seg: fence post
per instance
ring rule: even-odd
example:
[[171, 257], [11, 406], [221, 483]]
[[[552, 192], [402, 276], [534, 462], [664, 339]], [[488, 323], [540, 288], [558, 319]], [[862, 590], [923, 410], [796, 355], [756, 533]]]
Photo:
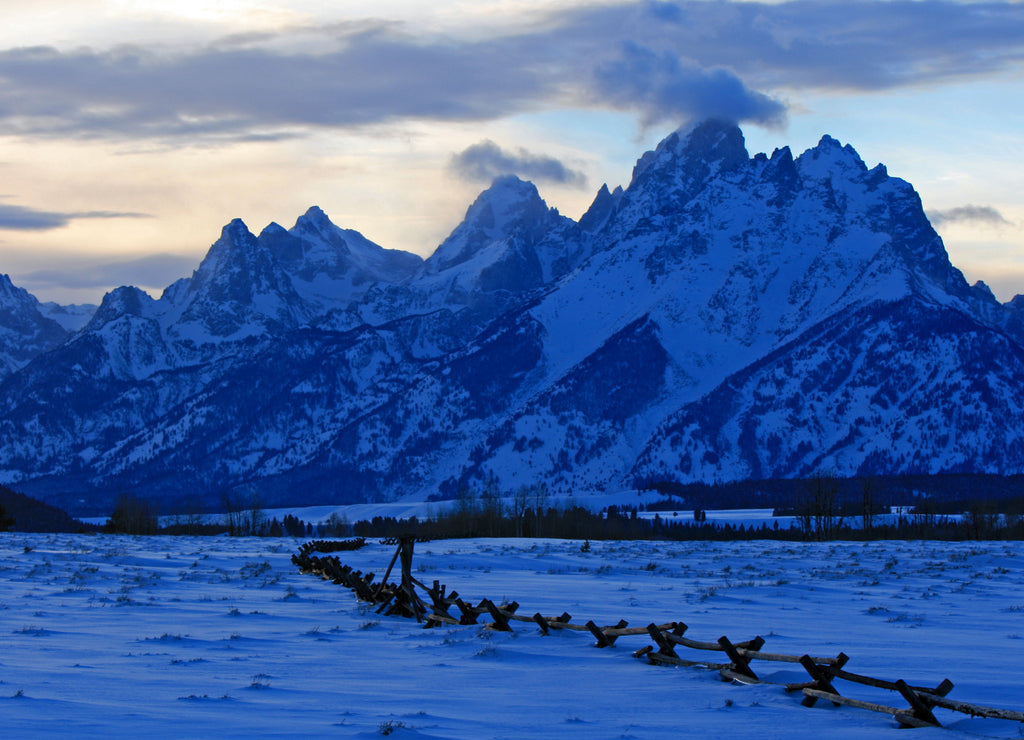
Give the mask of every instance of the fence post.
[[[840, 695], [832, 684], [830, 674], [820, 669], [810, 656], [805, 654], [798, 660], [810, 676], [814, 683], [813, 688], [832, 694]], [[801, 703], [806, 707], [813, 707], [817, 701], [817, 697], [805, 694], [804, 698]], [[846, 663], [849, 658], [844, 653], [840, 653], [839, 658], [842, 661], [836, 665], [840, 667]]]
[[[734, 667], [735, 672], [745, 677], [758, 681], [759, 679], [755, 672], [749, 667], [749, 659], [739, 653], [725, 635], [719, 638], [718, 643], [726, 653], [730, 659]], [[752, 648], [756, 652], [763, 643], [763, 639], [758, 637], [753, 641]]]
[[652, 622], [647, 628], [648, 632], [653, 640], [658, 645], [660, 654], [675, 658], [679, 658], [671, 644], [665, 637], [656, 624]]
[[906, 683], [902, 678], [895, 682], [896, 687], [899, 692], [908, 702], [911, 706], [913, 716], [917, 719], [940, 727], [941, 725], [932, 712], [921, 700], [918, 696]]

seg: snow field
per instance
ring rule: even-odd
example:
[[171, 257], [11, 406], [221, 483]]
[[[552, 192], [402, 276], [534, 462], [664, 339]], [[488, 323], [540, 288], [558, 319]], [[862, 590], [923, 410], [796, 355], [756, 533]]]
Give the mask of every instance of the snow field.
[[[527, 623], [513, 623], [515, 633], [495, 633], [478, 626], [425, 629], [410, 620], [376, 615], [344, 588], [298, 572], [289, 560], [299, 540], [42, 535], [0, 534], [0, 710], [7, 737], [275, 737], [568, 738], [664, 738], [684, 736], [821, 738], [903, 737], [890, 717], [822, 702], [810, 710], [777, 685], [733, 686], [706, 669], [653, 667], [631, 656], [649, 637], [621, 637], [613, 648], [595, 649], [590, 634], [566, 631], [544, 636]], [[1024, 545], [1017, 543], [876, 542], [863, 544], [595, 542], [583, 553], [579, 541], [474, 539], [417, 543], [413, 569], [426, 584], [436, 578], [468, 600], [517, 600], [522, 613], [571, 614], [577, 624], [592, 619], [599, 624], [685, 621], [695, 640], [766, 638], [765, 651], [826, 656], [847, 652], [851, 672], [933, 686], [948, 676], [956, 685], [950, 698], [1019, 710], [1024, 708], [1017, 665], [1024, 641]], [[951, 730], [914, 730], [915, 737], [1023, 737], [1024, 725], [935, 712]], [[337, 553], [343, 563], [382, 575], [395, 548], [374, 543], [359, 551]], [[802, 668], [755, 661], [753, 668], [770, 681], [805, 680]], [[897, 695], [839, 682], [836, 687], [848, 696], [904, 706]], [[721, 655], [684, 650], [681, 657], [719, 659]]]

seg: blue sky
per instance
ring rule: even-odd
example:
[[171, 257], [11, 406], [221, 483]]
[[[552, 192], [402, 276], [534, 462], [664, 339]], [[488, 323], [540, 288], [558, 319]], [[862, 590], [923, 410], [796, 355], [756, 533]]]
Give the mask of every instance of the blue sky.
[[855, 147], [870, 167], [879, 162], [916, 186], [954, 262], [972, 280], [984, 279], [1004, 301], [1024, 288], [1024, 4], [1017, 2], [836, 2], [829, 0], [786, 2], [541, 2], [522, 0], [355, 3], [295, 0], [270, 4], [256, 0], [35, 0], [30, 6], [5, 8], [0, 55], [0, 270], [44, 300], [98, 302], [105, 290], [130, 282], [155, 293], [194, 268], [225, 222], [240, 216], [256, 232], [273, 220], [287, 226], [316, 203], [340, 226], [355, 229], [384, 246], [428, 255], [455, 225], [490, 177], [510, 170], [536, 183], [547, 202], [578, 218], [603, 183], [627, 185], [634, 160], [668, 133], [709, 115], [731, 117], [742, 124], [751, 154], [788, 144], [798, 154], [827, 133]]

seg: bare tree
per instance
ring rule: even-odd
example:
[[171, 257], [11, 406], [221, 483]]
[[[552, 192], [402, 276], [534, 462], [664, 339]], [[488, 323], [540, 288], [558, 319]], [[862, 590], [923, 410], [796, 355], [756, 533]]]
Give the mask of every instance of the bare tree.
[[531, 492], [530, 488], [524, 484], [515, 491], [512, 498], [512, 507], [511, 514], [515, 523], [515, 537], [523, 537], [524, 529], [524, 520], [529, 507]]
[[156, 534], [159, 528], [158, 520], [148, 502], [129, 494], [122, 494], [119, 499], [104, 528], [105, 531], [115, 533], [141, 535], [149, 535]]
[[483, 517], [487, 527], [487, 535], [492, 537], [496, 535], [498, 525], [503, 515], [503, 507], [498, 483], [496, 478], [492, 476], [488, 480], [484, 490], [481, 495], [482, 511]]
[[805, 485], [805, 492], [797, 507], [797, 518], [806, 537], [821, 540], [834, 539], [839, 520], [837, 503], [838, 483], [833, 473], [818, 472]]
[[322, 532], [328, 536], [337, 537], [349, 536], [352, 532], [352, 526], [346, 515], [343, 514], [339, 515], [338, 512], [332, 512], [322, 527]]
[[834, 539], [839, 520], [837, 504], [838, 483], [833, 473], [818, 473], [813, 480], [814, 494], [815, 522], [818, 539], [825, 540]]
[[183, 500], [181, 507], [181, 511], [176, 517], [176, 523], [188, 534], [195, 535], [200, 533], [203, 522], [202, 503], [199, 497], [195, 495], [190, 495]]
[[263, 510], [262, 501], [258, 493], [254, 491], [250, 495], [247, 509], [248, 519], [247, 523], [248, 534], [255, 536], [260, 534], [261, 528], [265, 517]]
[[861, 513], [862, 527], [866, 536], [870, 538], [872, 532], [875, 513], [875, 480], [869, 477], [861, 478], [862, 495], [861, 498]]
[[542, 524], [545, 516], [549, 494], [545, 484], [542, 482], [533, 485], [531, 489], [532, 494], [531, 498], [534, 512], [535, 521], [534, 536], [538, 537], [542, 536]]
[[240, 536], [242, 533], [243, 525], [242, 520], [243, 518], [241, 506], [235, 498], [230, 493], [225, 491], [221, 497], [221, 505], [224, 510], [225, 522], [230, 536]]

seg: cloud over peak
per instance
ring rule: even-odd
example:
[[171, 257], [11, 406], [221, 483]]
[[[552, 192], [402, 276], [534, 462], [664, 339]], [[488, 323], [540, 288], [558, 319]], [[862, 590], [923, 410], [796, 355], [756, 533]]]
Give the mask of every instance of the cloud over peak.
[[623, 42], [621, 57], [601, 64], [595, 72], [595, 92], [599, 100], [608, 102], [623, 109], [640, 109], [645, 126], [664, 121], [698, 120], [712, 118], [734, 121], [750, 121], [768, 126], [779, 126], [785, 122], [786, 106], [769, 96], [750, 89], [733, 73], [723, 68], [703, 68], [692, 62], [683, 60], [669, 52], [656, 52], [635, 42]]
[[491, 140], [483, 140], [454, 155], [450, 162], [450, 170], [463, 180], [489, 182], [502, 175], [513, 174], [528, 180], [546, 181], [576, 187], [583, 187], [587, 184], [585, 175], [581, 172], [570, 168], [556, 158], [531, 153], [521, 147], [513, 152], [506, 151]]

